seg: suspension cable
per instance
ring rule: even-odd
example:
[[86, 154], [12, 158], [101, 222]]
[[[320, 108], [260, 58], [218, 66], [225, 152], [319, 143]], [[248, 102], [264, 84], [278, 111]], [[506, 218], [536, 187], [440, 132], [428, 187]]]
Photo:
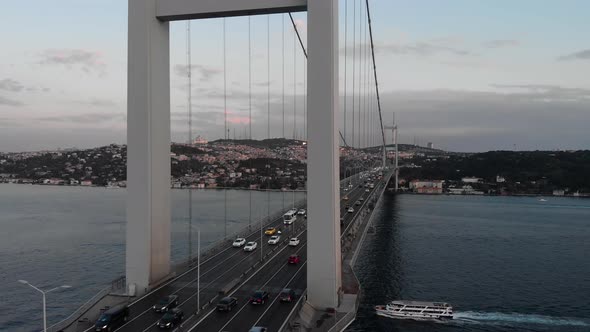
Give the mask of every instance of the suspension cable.
[[359, 42], [358, 53], [359, 51], [358, 78], [359, 82], [358, 87], [358, 98], [357, 118], [355, 121], [357, 128], [357, 148], [361, 148], [360, 141], [361, 136], [360, 127], [361, 103], [362, 85], [361, 87], [362, 79], [362, 46], [361, 48], [362, 40], [362, 26], [363, 28], [362, 19], [362, 3], [363, 2], [359, 1]]
[[[372, 30], [370, 11], [368, 4], [368, 0], [365, 0], [367, 7], [367, 17], [368, 21], [369, 31], [371, 46], [371, 52], [373, 65], [373, 69], [375, 84], [375, 91], [377, 98], [377, 105], [379, 114], [379, 118], [383, 148], [383, 153], [385, 156], [385, 144], [386, 146], [383, 124], [382, 112], [381, 107], [379, 91], [377, 75], [375, 58], [374, 45]], [[385, 165], [382, 166], [385, 167]]]
[[[267, 15], [267, 139], [270, 139], [270, 15]], [[270, 176], [268, 180], [269, 181], [267, 191], [267, 222], [270, 223], [270, 188]], [[263, 246], [263, 244], [261, 241], [261, 250]]]
[[[305, 99], [306, 97], [306, 63], [308, 56], [304, 45], [301, 40], [300, 35], [297, 28], [291, 15], [291, 13], [289, 13], [293, 26], [294, 29], [299, 39], [302, 50], [305, 57], [304, 66], [304, 90], [305, 88], [304, 97]], [[306, 101], [304, 98], [304, 110], [305, 112], [304, 116], [305, 136], [307, 140], [307, 131], [306, 116], [307, 108]], [[350, 146], [346, 141], [345, 136], [342, 135], [342, 131], [341, 133], [339, 129], [340, 138], [341, 137], [345, 146], [350, 147]], [[283, 81], [283, 85], [284, 87], [284, 83]]]
[[[251, 16], [248, 16], [248, 65], [249, 71], [248, 69], [249, 74], [248, 78], [249, 94], [249, 116], [248, 120], [249, 128], [249, 140], [252, 141], [252, 61], [251, 42], [252, 38], [251, 37]], [[249, 193], [249, 230], [251, 230], [252, 216], [252, 191], [250, 188]], [[249, 158], [250, 163], [250, 169], [252, 169], [252, 158]]]
[[344, 37], [345, 41], [344, 54], [344, 103], [343, 107], [344, 111], [344, 125], [343, 127], [344, 135], [341, 135], [343, 142], [347, 132], [347, 67], [348, 41], [347, 37], [348, 23], [348, 0], [345, 0], [345, 25], [344, 23], [345, 28]]
[[[227, 128], [227, 83], [226, 85], [227, 77], [227, 69], [226, 64], [227, 60], [226, 47], [226, 19], [224, 16], [223, 21], [223, 60], [224, 76], [223, 80], [224, 90], [224, 133], [226, 144], [229, 139], [229, 132]], [[228, 238], [227, 237], [227, 190], [225, 187], [224, 192], [224, 239]], [[224, 182], [224, 188], [226, 185]]]
[[297, 122], [296, 113], [297, 106], [296, 99], [296, 49], [296, 33], [297, 35], [296, 29], [293, 34], [293, 67], [294, 65], [293, 74], [293, 139], [296, 139], [296, 133], [297, 125], [296, 127]]
[[[192, 69], [191, 62], [191, 31], [190, 20], [187, 20], [187, 71], [188, 89], [187, 98], [188, 120], [188, 142], [189, 146], [192, 146], [192, 78], [191, 73]], [[188, 199], [188, 212], [189, 216], [188, 225], [188, 259], [189, 265], [192, 264], [192, 190], [189, 182]], [[189, 160], [189, 168], [192, 179], [192, 168]], [[192, 160], [192, 157], [189, 159]]]
[[282, 17], [282, 24], [281, 24], [283, 31], [281, 42], [283, 46], [283, 138], [285, 138], [285, 14], [283, 14]]
[[353, 1], [353, 56], [352, 63], [353, 61], [352, 76], [352, 133], [352, 145], [354, 148], [355, 138], [355, 103], [356, 87], [355, 89], [356, 81], [355, 77], [356, 73], [356, 6]]
[[227, 78], [226, 55], [226, 19], [224, 16], [223, 21], [223, 61], [224, 75], [223, 79], [224, 93], [224, 136], [226, 140], [230, 138], [229, 137], [227, 125], [227, 97], [226, 99], [227, 91], [227, 83], [226, 85]]

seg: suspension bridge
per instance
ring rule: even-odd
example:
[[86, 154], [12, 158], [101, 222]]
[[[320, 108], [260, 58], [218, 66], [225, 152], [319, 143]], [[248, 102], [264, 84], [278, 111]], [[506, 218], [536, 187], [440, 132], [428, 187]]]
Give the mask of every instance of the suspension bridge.
[[[65, 320], [50, 327], [50, 331], [97, 331], [103, 328], [93, 324], [104, 309], [125, 302], [130, 312], [122, 324], [104, 329], [116, 331], [157, 331], [161, 314], [154, 313], [153, 306], [162, 298], [174, 294], [185, 317], [173, 327], [179, 331], [247, 331], [255, 325], [273, 331], [341, 331], [354, 320], [362, 289], [355, 277], [353, 267], [373, 212], [392, 175], [397, 175], [397, 162], [392, 165], [386, 161], [385, 130], [391, 128], [397, 145], [397, 125], [384, 126], [380, 98], [369, 0], [129, 0], [128, 45], [128, 124], [126, 262], [125, 275], [102, 294], [98, 294]], [[279, 138], [297, 139], [307, 143], [305, 199], [290, 206], [306, 212], [292, 224], [283, 223], [283, 211], [271, 211], [269, 206], [253, 206], [250, 199], [250, 211], [267, 209], [263, 220], [250, 220], [246, 228], [228, 235], [226, 230], [223, 240], [207, 248], [200, 249], [200, 231], [195, 245], [192, 204], [188, 204], [188, 258], [183, 264], [171, 265], [170, 145], [171, 141], [170, 50], [170, 21], [186, 21], [187, 141], [194, 141], [194, 123], [199, 121], [199, 112], [193, 110], [193, 68], [192, 35], [212, 33], [192, 30], [191, 20], [214, 19], [220, 22], [223, 68], [223, 132], [217, 134], [227, 144], [232, 144], [230, 132], [243, 131], [243, 137], [249, 140]], [[242, 24], [247, 34], [247, 49], [242, 53], [247, 59], [247, 105], [241, 105], [247, 112], [247, 121], [240, 127], [228, 120], [228, 28], [232, 24]], [[253, 53], [253, 20], [258, 23], [257, 38], [261, 37], [260, 22], [267, 26], [262, 36], [266, 43], [265, 52]], [[218, 313], [215, 304], [226, 295], [238, 299], [237, 305], [228, 313]], [[250, 253], [233, 247], [230, 243], [238, 236], [257, 243], [258, 248]], [[270, 293], [263, 306], [249, 306], [248, 298], [258, 289]], [[266, 88], [266, 101], [253, 105], [253, 81]], [[271, 245], [262, 231], [272, 226], [282, 233], [279, 242]], [[344, 150], [351, 156], [354, 167], [347, 167], [341, 180], [340, 155]], [[279, 302], [279, 294], [284, 288], [294, 290], [294, 301], [287, 303]], [[306, 11], [306, 29], [300, 28], [293, 15]], [[261, 55], [267, 68], [253, 70], [253, 60]], [[265, 121], [267, 130], [252, 129], [253, 123]], [[281, 49], [279, 58], [271, 58], [271, 47]], [[300, 260], [297, 264], [289, 264], [286, 259], [297, 254]], [[271, 33], [278, 31], [281, 41], [271, 43]], [[301, 241], [292, 247], [287, 243], [294, 236]], [[189, 202], [193, 201], [192, 190], [187, 190]], [[370, 160], [353, 160], [360, 155]], [[247, 18], [236, 23], [237, 16]], [[278, 85], [271, 77], [280, 77]], [[231, 204], [225, 196], [224, 206]], [[278, 101], [279, 107], [270, 107]]]

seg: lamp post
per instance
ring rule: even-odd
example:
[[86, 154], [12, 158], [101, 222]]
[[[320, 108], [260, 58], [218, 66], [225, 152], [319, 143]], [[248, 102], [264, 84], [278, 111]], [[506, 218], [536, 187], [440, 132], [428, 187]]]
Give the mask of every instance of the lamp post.
[[62, 285], [46, 291], [44, 291], [36, 287], [25, 280], [18, 280], [18, 282], [27, 285], [41, 293], [42, 293], [43, 299], [43, 323], [44, 327], [43, 331], [46, 332], [47, 330], [46, 309], [46, 294], [53, 291], [60, 289], [64, 289], [72, 287], [68, 285]]

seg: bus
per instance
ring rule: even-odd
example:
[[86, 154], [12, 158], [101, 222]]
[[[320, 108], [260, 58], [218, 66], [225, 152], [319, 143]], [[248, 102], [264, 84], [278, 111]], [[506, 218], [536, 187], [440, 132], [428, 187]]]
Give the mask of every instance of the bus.
[[285, 225], [289, 225], [296, 221], [297, 217], [297, 210], [292, 210], [294, 209], [290, 210], [283, 215], [283, 220]]

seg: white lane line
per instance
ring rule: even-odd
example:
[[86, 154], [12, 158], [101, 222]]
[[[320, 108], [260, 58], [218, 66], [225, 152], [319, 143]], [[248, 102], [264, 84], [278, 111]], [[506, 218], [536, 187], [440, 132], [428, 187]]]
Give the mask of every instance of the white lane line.
[[[252, 275], [242, 283], [242, 286], [244, 285], [250, 280], [267, 265], [271, 262], [284, 250], [290, 246], [285, 246], [285, 247], [278, 251], [275, 255], [259, 268], [256, 272], [252, 273]], [[207, 314], [198, 321], [187, 331], [191, 332], [209, 316], [215, 311], [215, 307], [214, 309], [210, 310]], [[241, 286], [240, 286], [229, 294], [227, 295], [230, 296], [237, 292], [241, 287]], [[306, 232], [306, 230], [304, 230], [297, 235], [298, 237], [302, 235], [302, 234]], [[298, 252], [305, 247], [305, 244], [297, 251]]]
[[[249, 301], [246, 301], [244, 305], [227, 321], [225, 325], [223, 325], [219, 332], [223, 332], [223, 329], [227, 326], [238, 316], [241, 311], [249, 305]], [[259, 289], [261, 289], [266, 286], [269, 282], [273, 280], [276, 275], [281, 272], [284, 268], [288, 266], [288, 263], [286, 263], [273, 274]], [[297, 253], [303, 249], [303, 247], [299, 249], [298, 248]], [[296, 273], [301, 269], [306, 262], [302, 265], [302, 266]]]
[[[172, 280], [166, 284], [160, 287], [132, 303], [130, 306], [141, 300], [147, 296], [159, 290], [163, 287], [169, 285], [173, 281], [177, 281], [189, 272], [197, 268], [193, 267], [191, 270], [184, 273], [180, 276]], [[205, 272], [201, 274], [201, 277], [206, 274], [210, 272], [222, 264], [226, 261], [240, 253], [243, 250], [236, 250], [236, 253], [229, 256]], [[139, 318], [145, 314], [151, 311], [152, 307], [150, 306], [146, 310], [137, 315], [132, 319], [114, 331], [118, 331]], [[193, 278], [195, 279], [190, 280], [182, 287], [174, 291], [171, 295], [175, 295], [183, 289], [189, 286], [190, 284], [195, 282], [198, 278]], [[213, 256], [209, 258], [204, 262], [200, 264], [201, 266], [210, 260], [216, 257], [220, 254], [230, 249], [234, 249], [236, 248], [230, 247]], [[234, 267], [246, 260], [250, 256], [247, 256], [234, 265]], [[215, 281], [228, 272], [233, 269], [230, 269], [225, 271], [222, 275], [215, 279]], [[247, 238], [258, 234], [258, 232], [254, 232], [246, 237]], [[150, 325], [148, 329], [157, 323], [157, 321]], [[188, 299], [181, 303], [181, 305], [188, 301]], [[276, 219], [275, 222], [283, 220], [281, 219]], [[188, 298], [191, 299], [194, 295]]]
[[[280, 296], [280, 293], [276, 295], [276, 296], [273, 300], [268, 306], [267, 308], [258, 319], [254, 324], [252, 327], [256, 326], [264, 316], [272, 307], [272, 306]], [[307, 263], [307, 259], [295, 273], [291, 279], [287, 282], [283, 288], [288, 288], [289, 284], [292, 282], [302, 269], [305, 265]]]

